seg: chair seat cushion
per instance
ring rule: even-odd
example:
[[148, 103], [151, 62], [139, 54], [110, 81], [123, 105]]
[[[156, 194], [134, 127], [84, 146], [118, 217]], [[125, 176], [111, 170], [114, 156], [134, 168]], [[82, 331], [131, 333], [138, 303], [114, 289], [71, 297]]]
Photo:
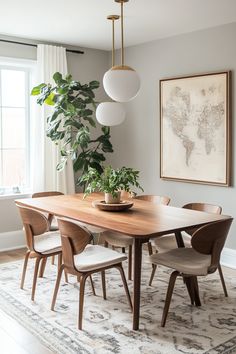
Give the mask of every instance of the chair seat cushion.
[[127, 257], [126, 256], [122, 254], [102, 246], [96, 245], [92, 245], [88, 244], [85, 248], [83, 252], [74, 256], [74, 263], [77, 270], [81, 272], [85, 272], [90, 271], [117, 264], [127, 259]]
[[95, 234], [99, 234], [104, 232], [105, 230], [105, 229], [98, 227], [88, 224], [78, 221], [75, 222], [82, 227], [87, 229], [90, 233]]
[[[169, 234], [171, 235], [166, 235], [161, 237], [155, 238], [150, 241], [152, 241], [152, 245], [161, 253], [161, 252], [165, 252], [175, 248], [177, 248], [177, 244], [176, 239], [174, 234]], [[190, 236], [186, 233], [182, 232], [183, 242], [184, 240], [185, 247], [191, 247], [191, 236]]]
[[59, 232], [48, 232], [41, 235], [35, 236], [34, 239], [34, 247], [35, 251], [40, 253], [45, 254], [56, 252], [61, 250], [61, 238]]
[[103, 239], [111, 245], [117, 247], [128, 247], [128, 246], [133, 244], [133, 238], [127, 235], [116, 232], [109, 231], [105, 231], [103, 234]]
[[163, 265], [176, 270], [182, 273], [189, 275], [208, 275], [208, 268], [211, 263], [211, 255], [202, 254], [196, 251], [192, 248], [176, 248], [166, 252], [154, 254], [149, 257], [151, 263]]

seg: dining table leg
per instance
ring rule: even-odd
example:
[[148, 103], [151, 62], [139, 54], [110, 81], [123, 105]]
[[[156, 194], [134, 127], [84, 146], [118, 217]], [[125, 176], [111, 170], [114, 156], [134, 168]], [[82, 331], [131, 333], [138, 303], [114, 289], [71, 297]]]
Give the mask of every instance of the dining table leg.
[[178, 247], [179, 248], [185, 247], [182, 235], [180, 231], [176, 231], [175, 234], [175, 236]]
[[140, 304], [140, 294], [141, 278], [141, 274], [142, 254], [142, 246], [143, 242], [147, 242], [147, 240], [143, 240], [135, 237], [134, 240], [134, 273], [133, 278], [134, 276], [133, 283], [133, 330], [138, 330], [139, 328]]

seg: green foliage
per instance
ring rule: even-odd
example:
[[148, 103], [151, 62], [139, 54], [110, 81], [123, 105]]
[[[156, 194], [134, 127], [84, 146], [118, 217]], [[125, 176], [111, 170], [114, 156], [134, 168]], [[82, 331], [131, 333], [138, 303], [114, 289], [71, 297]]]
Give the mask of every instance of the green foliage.
[[139, 172], [131, 168], [125, 167], [118, 169], [114, 169], [110, 166], [106, 166], [101, 174], [94, 168], [89, 167], [87, 173], [80, 177], [81, 182], [86, 184], [85, 192], [85, 196], [95, 191], [99, 191], [107, 193], [111, 193], [113, 197], [117, 197], [117, 191], [124, 190], [131, 193], [131, 186], [141, 189], [143, 192], [143, 188], [140, 185], [138, 181], [139, 176]]
[[[63, 78], [61, 73], [57, 72], [52, 76], [55, 82], [55, 86], [43, 83], [33, 88], [30, 95], [38, 96], [37, 103], [41, 105], [45, 104], [51, 106], [50, 114], [47, 118], [47, 128], [46, 133], [49, 138], [57, 144], [61, 141], [61, 160], [57, 167], [58, 171], [63, 170], [69, 157], [73, 162], [73, 167], [75, 172], [80, 171], [82, 176], [87, 172], [90, 167], [96, 170], [97, 174], [101, 174], [103, 170], [102, 163], [106, 159], [104, 153], [114, 152], [110, 140], [110, 127], [101, 127], [101, 134], [96, 138], [91, 139], [91, 128], [96, 128], [96, 123], [94, 117], [94, 112], [96, 108], [95, 95], [93, 91], [99, 87], [99, 81], [92, 81], [88, 84], [81, 84], [80, 82], [72, 80], [71, 74]], [[85, 180], [80, 178], [77, 184], [85, 186]]]

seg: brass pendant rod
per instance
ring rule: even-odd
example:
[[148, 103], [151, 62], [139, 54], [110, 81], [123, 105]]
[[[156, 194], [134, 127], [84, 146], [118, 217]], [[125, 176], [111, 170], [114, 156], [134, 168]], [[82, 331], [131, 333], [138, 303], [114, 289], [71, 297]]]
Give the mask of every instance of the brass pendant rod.
[[115, 64], [115, 53], [114, 55], [115, 51], [115, 32], [114, 23], [115, 21], [113, 17], [112, 22], [112, 68]]
[[124, 30], [123, 15], [123, 2], [121, 2], [121, 65], [124, 66]]
[[107, 17], [108, 20], [112, 20], [112, 67], [116, 66], [115, 65], [115, 20], [117, 20], [121, 17], [117, 15], [110, 15], [108, 16]]

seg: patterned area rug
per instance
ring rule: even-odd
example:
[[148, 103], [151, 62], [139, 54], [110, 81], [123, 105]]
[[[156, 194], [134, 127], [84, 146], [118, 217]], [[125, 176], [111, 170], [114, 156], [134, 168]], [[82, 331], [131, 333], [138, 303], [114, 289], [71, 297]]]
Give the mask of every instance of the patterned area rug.
[[[160, 267], [153, 282], [153, 286], [149, 288], [148, 283], [151, 267], [144, 258], [143, 263], [140, 331], [132, 331], [132, 318], [118, 271], [107, 271], [107, 295], [108, 299], [104, 301], [101, 295], [101, 283], [99, 274], [93, 276], [97, 293], [96, 297], [92, 295], [89, 280], [86, 289], [83, 327], [83, 331], [77, 330], [78, 298], [78, 284], [75, 277], [70, 276], [68, 285], [62, 281], [54, 313], [49, 310], [56, 276], [56, 266], [47, 265], [44, 279], [38, 279], [35, 303], [31, 302], [30, 298], [33, 268], [33, 260], [30, 260], [28, 272], [26, 277], [25, 290], [20, 290], [19, 285], [23, 261], [0, 265], [0, 308], [14, 318], [30, 331], [55, 353], [62, 354], [91, 354], [122, 353], [143, 354], [170, 354], [181, 353], [190, 354], [195, 353], [200, 354], [225, 354], [236, 353], [236, 279], [226, 278], [229, 294], [229, 299], [224, 297], [218, 274], [214, 274], [200, 280], [200, 293], [202, 301], [202, 307], [198, 308], [191, 306], [182, 278], [177, 281], [165, 329], [160, 327], [160, 323], [168, 280], [170, 271]], [[132, 281], [128, 284], [132, 293]]]

